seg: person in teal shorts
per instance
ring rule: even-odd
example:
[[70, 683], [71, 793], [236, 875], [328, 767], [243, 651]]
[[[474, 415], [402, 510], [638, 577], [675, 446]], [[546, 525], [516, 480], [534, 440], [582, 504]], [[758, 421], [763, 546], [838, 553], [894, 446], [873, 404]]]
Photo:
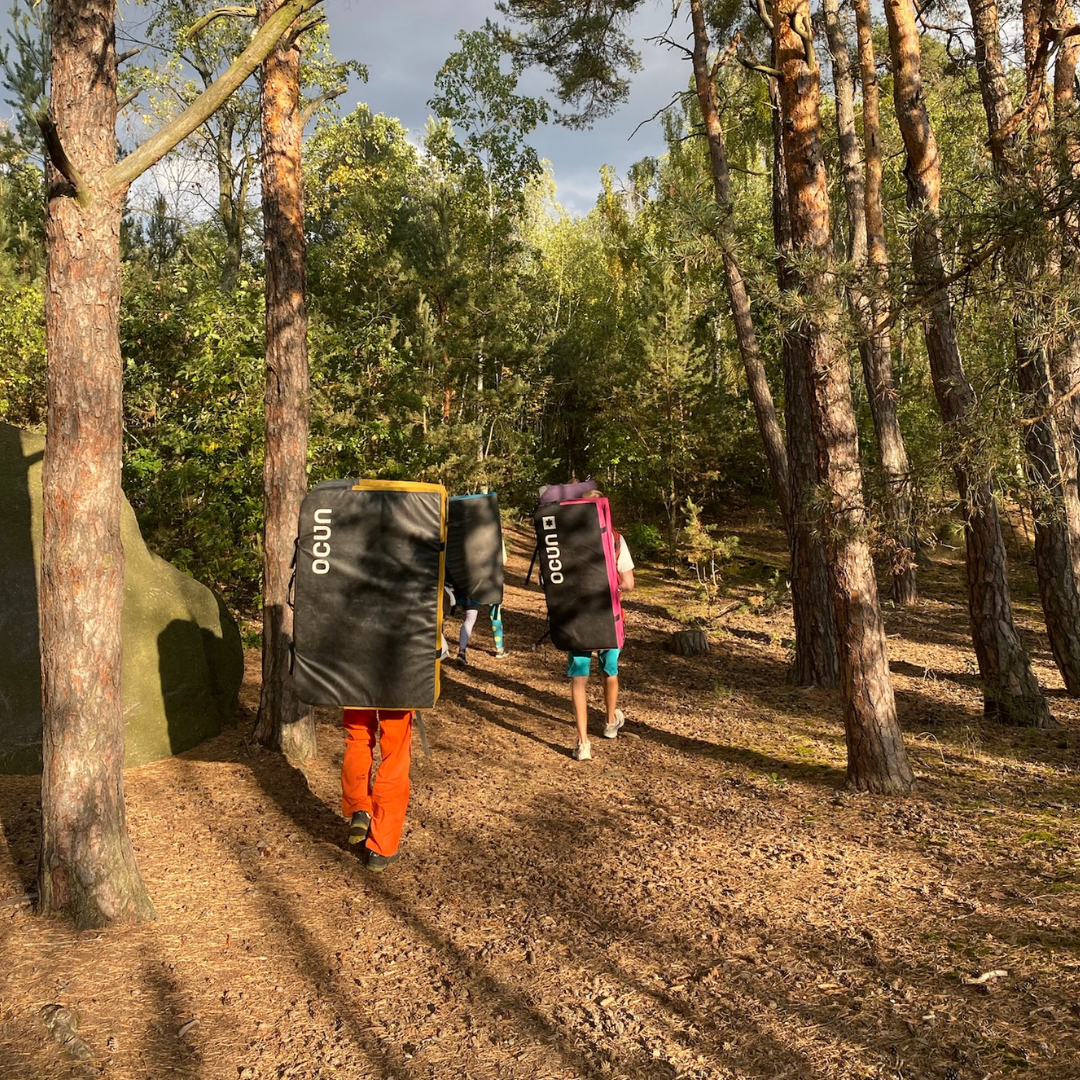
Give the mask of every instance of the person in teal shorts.
[[[592, 760], [591, 747], [587, 727], [587, 686], [591, 670], [592, 652], [570, 651], [568, 655], [567, 677], [571, 680], [571, 696], [578, 741], [572, 757], [577, 761]], [[618, 706], [618, 663], [620, 648], [598, 650], [600, 668], [604, 678], [604, 696], [606, 711], [605, 738], [615, 739], [626, 720]], [[616, 531], [615, 535], [617, 577], [620, 594], [634, 589], [634, 562], [624, 539]], [[600, 491], [592, 491], [586, 497], [601, 497]]]

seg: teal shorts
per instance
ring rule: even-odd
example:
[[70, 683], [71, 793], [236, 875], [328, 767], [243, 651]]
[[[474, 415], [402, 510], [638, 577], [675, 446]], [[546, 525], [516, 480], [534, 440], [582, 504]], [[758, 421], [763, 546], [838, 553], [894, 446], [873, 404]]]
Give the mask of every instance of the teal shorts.
[[[591, 664], [592, 652], [573, 652], [568, 652], [568, 661], [567, 678], [588, 677], [591, 670]], [[600, 666], [605, 676], [614, 677], [618, 675], [618, 661], [620, 650], [616, 649], [598, 650]]]

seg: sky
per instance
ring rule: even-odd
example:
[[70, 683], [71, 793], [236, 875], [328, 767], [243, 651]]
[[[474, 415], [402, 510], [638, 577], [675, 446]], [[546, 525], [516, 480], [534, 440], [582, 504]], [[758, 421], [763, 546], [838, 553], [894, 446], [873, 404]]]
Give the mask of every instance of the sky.
[[[434, 77], [446, 58], [459, 47], [454, 35], [460, 30], [482, 29], [486, 19], [499, 20], [493, 0], [399, 0], [391, 4], [373, 4], [365, 0], [325, 0], [332, 51], [338, 59], [354, 59], [368, 65], [369, 82], [355, 84], [342, 102], [343, 114], [361, 100], [374, 111], [397, 117], [411, 131], [421, 135], [430, 111], [425, 103], [434, 95]], [[666, 30], [671, 5], [663, 0], [646, 0], [630, 29], [642, 57], [643, 69], [635, 76], [628, 101], [616, 113], [587, 130], [573, 130], [552, 123], [534, 132], [529, 140], [541, 158], [552, 162], [558, 201], [573, 214], [586, 213], [594, 205], [599, 191], [601, 166], [612, 165], [619, 176], [625, 176], [629, 166], [644, 157], [662, 154], [664, 147], [659, 119], [647, 121], [685, 87], [690, 75], [690, 63], [678, 53], [642, 40]], [[555, 101], [548, 73], [538, 70], [527, 73], [519, 85], [519, 92]]]
[[[430, 112], [426, 103], [434, 94], [434, 77], [446, 58], [459, 47], [454, 37], [459, 30], [481, 29], [488, 18], [498, 21], [494, 0], [400, 0], [390, 3], [367, 0], [324, 0], [333, 53], [340, 60], [357, 60], [369, 67], [368, 83], [356, 80], [339, 103], [344, 116], [362, 101], [374, 111], [395, 117], [419, 140]], [[600, 167], [610, 164], [621, 178], [635, 161], [664, 152], [660, 120], [648, 121], [686, 86], [690, 74], [689, 63], [680, 53], [646, 42], [643, 38], [666, 31], [670, 0], [645, 0], [630, 29], [643, 59], [643, 68], [634, 78], [629, 99], [615, 114], [582, 131], [551, 124], [535, 131], [529, 140], [541, 158], [551, 162], [559, 201], [571, 214], [587, 214], [600, 194]], [[526, 73], [517, 92], [555, 100], [548, 74], [538, 70]], [[0, 2], [0, 41], [7, 43], [10, 3]], [[133, 23], [146, 18], [146, 9], [131, 12]], [[8, 119], [9, 107], [0, 104], [0, 119]], [[688, 32], [680, 25], [675, 33]]]

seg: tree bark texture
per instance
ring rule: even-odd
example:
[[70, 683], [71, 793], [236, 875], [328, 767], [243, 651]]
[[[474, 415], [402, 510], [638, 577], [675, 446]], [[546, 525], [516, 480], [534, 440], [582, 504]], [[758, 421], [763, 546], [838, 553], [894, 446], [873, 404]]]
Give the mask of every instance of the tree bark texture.
[[706, 135], [715, 200], [721, 217], [724, 274], [736, 337], [750, 393], [783, 520], [790, 536], [792, 512], [787, 452], [761, 355], [748, 296], [729, 225], [732, 210], [729, 169], [724, 133], [720, 118], [715, 85], [708, 58], [709, 42], [702, 0], [691, 0], [690, 8], [694, 39], [692, 59], [695, 87]]
[[122, 423], [122, 371], [119, 335], [120, 273], [119, 233], [124, 191], [105, 188], [100, 182], [115, 160], [116, 72], [113, 0], [53, 0], [51, 116], [70, 160], [85, 181], [84, 203], [74, 199], [72, 187], [51, 165], [48, 170], [46, 329], [47, 339], [47, 439], [43, 470], [44, 525], [40, 606], [44, 728], [39, 893], [42, 912], [69, 914], [80, 928], [152, 918], [155, 912], [138, 870], [126, 826], [123, 771], [125, 740], [120, 684], [124, 555], [120, 538]]
[[[818, 476], [814, 449], [804, 336], [790, 328], [784, 334], [781, 343], [784, 363], [785, 409], [792, 504], [792, 522], [789, 538], [793, 615], [795, 627], [795, 651], [790, 676], [795, 685], [831, 688], [839, 685], [836, 633], [828, 591], [828, 575], [818, 496]], [[793, 292], [798, 282], [792, 266], [792, 241], [778, 89], [776, 79], [769, 80], [773, 125], [773, 221], [777, 263], [777, 280], [782, 293]]]
[[967, 446], [978, 441], [978, 431], [972, 430], [975, 395], [962, 364], [951, 303], [947, 288], [939, 218], [941, 167], [934, 133], [927, 113], [921, 82], [921, 50], [911, 0], [884, 0], [893, 67], [895, 108], [907, 156], [908, 205], [915, 215], [911, 241], [913, 271], [920, 294], [928, 298], [924, 321], [924, 336], [939, 409], [955, 446], [960, 448], [954, 468], [965, 524], [968, 600], [974, 646], [983, 685], [985, 712], [1006, 721], [1042, 725], [1050, 723], [1047, 706], [1015, 626], [1007, 577], [1007, 561], [998, 512], [988, 477], [980, 476]]
[[[1067, 428], [1068, 413], [1060, 409], [1051, 370], [1051, 349], [1044, 342], [1058, 337], [1045, 322], [1053, 301], [1041, 294], [1040, 279], [1060, 277], [1060, 267], [1043, 260], [1055, 248], [1049, 233], [1033, 246], [1043, 257], [1026, 250], [1023, 241], [1007, 254], [1008, 280], [1012, 282], [1017, 380], [1025, 402], [1026, 426], [1025, 445], [1035, 533], [1035, 562], [1043, 613], [1052, 652], [1068, 692], [1076, 697], [1080, 687], [1080, 506], [1076, 484], [1076, 450]], [[993, 136], [1011, 120], [1014, 111], [1005, 71], [996, 0], [970, 0], [979, 81], [996, 173], [1002, 186], [1016, 186], [1028, 169], [1018, 169], [1015, 157], [1018, 147]], [[1032, 27], [1030, 14], [1024, 21], [1027, 62], [1033, 62], [1039, 22]], [[1025, 142], [1044, 143], [1046, 132], [1033, 125], [1027, 130]], [[1048, 163], [1035, 161], [1034, 169], [1051, 179]], [[1048, 121], [1045, 109], [1039, 115]], [[1067, 430], [1059, 430], [1063, 419]]]
[[[262, 149], [262, 193], [266, 264], [266, 367], [264, 481], [264, 556], [262, 685], [255, 737], [262, 743], [280, 750], [292, 760], [303, 761], [315, 757], [316, 743], [313, 714], [298, 701], [289, 666], [293, 624], [289, 593], [300, 507], [307, 490], [307, 455], [309, 412], [309, 379], [306, 296], [306, 254], [301, 164], [300, 51], [295, 43], [280, 45], [264, 60], [261, 101]], [[259, 18], [265, 22], [277, 7], [277, 0], [263, 0]]]
[[[912, 511], [910, 465], [897, 414], [889, 333], [881, 304], [875, 301], [874, 288], [884, 284], [870, 267], [870, 289], [863, 288], [859, 277], [868, 269], [867, 193], [855, 120], [855, 95], [851, 61], [845, 33], [840, 21], [839, 0], [824, 0], [825, 27], [832, 61], [840, 155], [849, 227], [848, 257], [854, 275], [846, 293], [859, 328], [859, 352], [879, 452], [886, 507], [885, 546], [888, 556], [893, 600], [905, 607], [917, 603], [916, 544]], [[877, 202], [876, 215], [880, 213], [880, 173], [875, 190]], [[872, 77], [873, 106], [876, 111], [876, 71]], [[877, 127], [870, 128], [876, 138]]]
[[868, 537], [858, 450], [858, 435], [850, 384], [850, 368], [839, 340], [839, 297], [834, 290], [828, 185], [821, 144], [820, 71], [813, 50], [809, 0], [779, 0], [775, 7], [776, 61], [781, 106], [783, 150], [787, 179], [797, 290], [807, 303], [800, 330], [804, 340], [817, 471], [821, 481], [830, 596], [834, 615], [848, 757], [848, 785], [854, 789], [889, 794], [907, 794], [915, 784], [897, 718]]
[[[1055, 56], [1053, 99], [1055, 122], [1060, 123], [1070, 115], [1075, 103], [1075, 84], [1078, 62], [1080, 62], [1080, 36], [1071, 36], [1062, 43]], [[1058, 26], [1072, 26], [1075, 22], [1075, 14], [1070, 4], [1063, 1], [1059, 6], [1057, 21]]]
[[1080, 517], [1075, 488], [1065, 484], [1065, 472], [1059, 460], [1060, 438], [1054, 416], [1053, 392], [1044, 350], [1025, 339], [1017, 337], [1018, 385], [1028, 404], [1028, 419], [1025, 440], [1035, 533], [1034, 551], [1040, 598], [1053, 656], [1070, 695], [1080, 697], [1080, 589], [1073, 557], [1076, 541], [1072, 528]]

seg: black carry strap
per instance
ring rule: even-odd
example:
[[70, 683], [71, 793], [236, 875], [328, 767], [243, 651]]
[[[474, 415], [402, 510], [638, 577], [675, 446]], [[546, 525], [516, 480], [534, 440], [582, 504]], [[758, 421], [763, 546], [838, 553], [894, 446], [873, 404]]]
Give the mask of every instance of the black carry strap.
[[535, 547], [526, 576], [525, 581], [526, 586], [529, 584], [532, 573], [537, 561], [539, 549], [538, 543]]
[[[287, 593], [286, 601], [289, 608], [295, 611], [295, 590], [299, 542], [299, 535], [294, 542], [294, 552], [291, 564], [291, 573]], [[293, 676], [295, 660], [295, 643], [292, 635], [289, 635], [287, 647], [289, 662], [289, 674]]]

